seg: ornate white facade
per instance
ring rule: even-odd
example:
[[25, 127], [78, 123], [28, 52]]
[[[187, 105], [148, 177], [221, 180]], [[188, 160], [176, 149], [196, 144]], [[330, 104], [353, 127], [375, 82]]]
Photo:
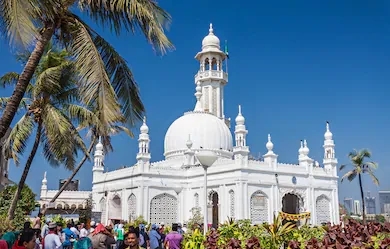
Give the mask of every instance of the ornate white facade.
[[[230, 119], [226, 119], [224, 113], [224, 88], [228, 81], [228, 76], [222, 67], [227, 55], [220, 50], [220, 41], [214, 34], [211, 24], [209, 34], [202, 40], [202, 50], [195, 57], [200, 63], [199, 71], [195, 76], [196, 94], [196, 104], [194, 110], [186, 113], [171, 124], [166, 134], [164, 143], [165, 161], [151, 162], [149, 130], [145, 119], [140, 129], [139, 142], [139, 151], [136, 156], [137, 162], [134, 166], [104, 173], [104, 158], [103, 145], [99, 142], [96, 147], [93, 171], [93, 182], [92, 193], [95, 212], [102, 212], [101, 222], [106, 223], [112, 219], [129, 220], [141, 215], [150, 222], [186, 222], [192, 215], [191, 210], [202, 207], [207, 200], [208, 206], [207, 214], [209, 223], [216, 224], [225, 221], [228, 216], [237, 219], [251, 219], [253, 223], [271, 222], [275, 213], [282, 211], [290, 213], [311, 212], [311, 225], [326, 222], [339, 223], [339, 215], [337, 161], [335, 154], [333, 136], [327, 123], [324, 138], [324, 157], [322, 165], [310, 158], [307, 140], [301, 142], [298, 154], [299, 164], [286, 164], [278, 162], [278, 157], [274, 152], [270, 134], [266, 146], [267, 151], [262, 160], [252, 160], [249, 155], [250, 151], [246, 138], [248, 133], [240, 106], [235, 120], [234, 139], [230, 130]], [[208, 170], [207, 196], [204, 196], [203, 171], [196, 158], [198, 151], [213, 151], [219, 158]]]

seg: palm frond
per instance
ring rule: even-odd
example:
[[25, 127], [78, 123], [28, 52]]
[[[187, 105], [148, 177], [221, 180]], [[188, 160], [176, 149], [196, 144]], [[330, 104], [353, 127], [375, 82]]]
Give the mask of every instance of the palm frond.
[[156, 1], [148, 0], [104, 0], [100, 1], [86, 0], [79, 0], [79, 5], [80, 9], [88, 14], [92, 20], [96, 21], [103, 27], [108, 24], [109, 28], [117, 34], [119, 34], [124, 30], [134, 32], [139, 28], [146, 38], [157, 52], [165, 53], [167, 49], [173, 49], [174, 47], [170, 40], [166, 37], [164, 29], [168, 28], [171, 22], [171, 17], [167, 12], [157, 5]]
[[341, 178], [341, 182], [343, 182], [344, 179], [348, 179], [348, 181], [353, 181], [355, 179], [358, 174], [358, 173], [356, 169], [354, 169], [348, 172]]
[[62, 89], [63, 89], [61, 85], [61, 78], [65, 69], [70, 66], [70, 62], [64, 62], [64, 63], [54, 67], [50, 67], [40, 73], [37, 78], [35, 83], [34, 90], [34, 96], [38, 96], [42, 94], [48, 94], [52, 95], [56, 94], [61, 93]]
[[72, 171], [76, 162], [75, 158], [77, 158], [77, 152], [80, 148], [87, 156], [88, 154], [87, 149], [76, 129], [64, 113], [52, 105], [47, 103], [44, 107], [42, 114], [42, 121], [44, 125], [44, 134], [43, 138], [44, 146], [44, 155], [47, 159], [54, 166], [64, 163], [64, 167]]
[[371, 169], [367, 171], [367, 172], [372, 180], [374, 184], [378, 186], [379, 185], [379, 181], [377, 177], [376, 177]]
[[75, 25], [74, 28], [72, 43], [70, 46], [71, 53], [75, 59], [75, 67], [80, 76], [80, 82], [79, 89], [82, 100], [87, 106], [96, 103], [95, 109], [98, 111], [100, 120], [107, 125], [118, 120], [121, 115], [120, 105], [119, 104], [114, 90], [111, 84], [109, 76], [106, 71], [105, 64], [97, 48], [93, 43], [93, 39], [90, 35], [87, 28], [81, 22], [76, 19], [73, 19]]
[[35, 20], [39, 15], [38, 0], [2, 0], [0, 3], [0, 25], [2, 33], [7, 35], [7, 37], [12, 45], [21, 46], [26, 49], [30, 46], [35, 38], [38, 37], [38, 31], [35, 25]]
[[126, 119], [126, 121], [130, 127], [132, 127], [141, 120], [145, 113], [145, 109], [141, 99], [138, 86], [129, 67], [128, 67], [126, 62], [120, 55], [106, 40], [80, 19], [78, 19], [84, 26], [92, 39], [94, 45], [99, 52], [105, 67], [108, 76], [117, 96], [123, 115]]
[[75, 123], [80, 124], [87, 124], [88, 126], [92, 126], [93, 124], [97, 124], [100, 122], [99, 119], [95, 114], [95, 113], [84, 107], [76, 104], [68, 104], [63, 107], [67, 110], [66, 111], [67, 115], [70, 119], [75, 121]]
[[[29, 103], [31, 103], [31, 99], [27, 98], [23, 98], [20, 103], [19, 108], [22, 109], [22, 108], [27, 110], [28, 108]], [[6, 107], [6, 105], [11, 97], [0, 97], [0, 111]]]
[[16, 85], [17, 82], [19, 78], [19, 74], [15, 72], [9, 72], [0, 77], [0, 85], [4, 87], [6, 87], [8, 85]]
[[32, 117], [28, 115], [24, 115], [15, 125], [11, 131], [9, 137], [5, 140], [3, 150], [4, 154], [9, 158], [13, 159], [15, 164], [19, 166], [19, 155], [24, 153], [27, 145], [28, 139], [31, 135], [34, 129], [34, 122]]

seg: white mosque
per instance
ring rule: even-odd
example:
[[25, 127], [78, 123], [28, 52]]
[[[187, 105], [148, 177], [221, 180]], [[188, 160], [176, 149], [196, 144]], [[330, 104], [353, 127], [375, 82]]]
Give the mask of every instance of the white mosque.
[[[234, 139], [229, 127], [231, 121], [224, 116], [224, 88], [228, 81], [228, 74], [222, 69], [226, 54], [220, 50], [220, 41], [210, 25], [209, 34], [202, 40], [202, 50], [194, 56], [199, 62], [199, 72], [195, 75], [196, 93], [196, 104], [193, 111], [186, 112], [171, 124], [165, 135], [164, 146], [164, 161], [151, 162], [149, 130], [145, 119], [140, 129], [139, 142], [139, 151], [136, 156], [137, 163], [133, 166], [104, 173], [104, 156], [103, 145], [99, 142], [96, 146], [94, 157], [92, 194], [94, 211], [100, 214], [100, 222], [106, 224], [114, 220], [132, 220], [140, 216], [152, 223], [166, 223], [179, 222], [184, 223], [190, 219], [193, 209], [198, 207], [203, 215], [205, 210], [210, 224], [215, 225], [224, 221], [229, 217], [237, 219], [249, 219], [255, 224], [272, 221], [274, 214], [281, 211], [289, 214], [310, 213], [309, 223], [314, 225], [326, 222], [339, 223], [337, 159], [335, 157], [335, 145], [327, 122], [324, 137], [324, 156], [322, 165], [310, 158], [307, 141], [302, 141], [299, 150], [299, 164], [287, 164], [278, 162], [278, 156], [273, 150], [273, 145], [270, 134], [266, 146], [267, 152], [261, 160], [253, 160], [250, 156], [250, 149], [246, 142], [248, 131], [245, 125], [245, 120], [240, 106], [235, 120]], [[91, 192], [85, 191], [64, 191], [52, 207], [59, 208], [70, 208], [84, 205], [86, 199]], [[204, 182], [204, 170], [197, 157], [198, 153], [213, 153], [218, 159], [207, 169], [207, 186]], [[46, 175], [42, 183], [40, 206], [44, 207], [57, 190], [47, 190]]]

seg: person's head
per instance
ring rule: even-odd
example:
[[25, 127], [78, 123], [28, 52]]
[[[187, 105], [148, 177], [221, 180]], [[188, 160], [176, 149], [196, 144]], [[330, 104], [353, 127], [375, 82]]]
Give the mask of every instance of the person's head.
[[91, 221], [90, 223], [90, 227], [95, 228], [96, 226], [96, 222], [95, 221]]
[[42, 217], [42, 213], [39, 213], [38, 216], [40, 219]]
[[70, 224], [69, 222], [67, 225], [67, 229], [68, 227], [70, 229], [72, 226], [71, 222]]
[[145, 225], [144, 224], [140, 224], [139, 226], [139, 230], [143, 232], [145, 231]]
[[48, 227], [49, 231], [52, 231], [50, 232], [56, 231], [57, 227], [57, 224], [54, 222], [50, 222], [52, 223], [49, 223]]
[[172, 231], [176, 231], [177, 233], [178, 229], [178, 224], [177, 223], [173, 223], [172, 226]]
[[156, 230], [158, 229], [158, 225], [156, 224], [152, 224], [151, 229]]
[[130, 246], [130, 248], [139, 245], [139, 234], [140, 236], [139, 228], [130, 227], [128, 233], [126, 235], [126, 244]]
[[23, 230], [26, 230], [31, 229], [31, 222], [27, 221], [24, 223]]
[[34, 231], [30, 229], [30, 230], [23, 231], [20, 235], [19, 241], [18, 242], [18, 246], [22, 246], [26, 248], [27, 249], [34, 249], [36, 244], [36, 237]]

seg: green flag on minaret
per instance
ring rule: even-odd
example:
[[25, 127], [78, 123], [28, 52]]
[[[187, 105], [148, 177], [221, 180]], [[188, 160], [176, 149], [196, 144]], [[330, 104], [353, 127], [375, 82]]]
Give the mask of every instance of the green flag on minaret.
[[228, 45], [227, 40], [225, 40], [225, 48], [224, 52], [226, 55], [229, 60], [229, 58]]

